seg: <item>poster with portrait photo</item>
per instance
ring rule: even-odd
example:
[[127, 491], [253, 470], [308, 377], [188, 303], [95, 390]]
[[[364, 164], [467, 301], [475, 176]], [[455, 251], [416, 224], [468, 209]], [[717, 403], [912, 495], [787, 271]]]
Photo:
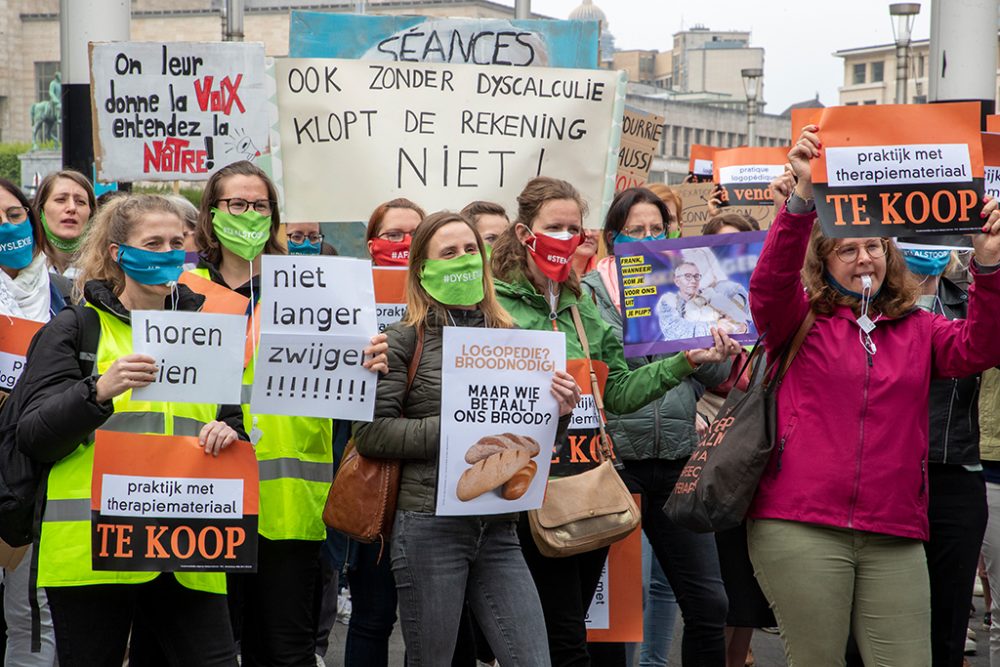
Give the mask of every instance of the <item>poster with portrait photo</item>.
[[670, 353], [712, 345], [711, 327], [719, 328], [738, 342], [749, 343], [757, 339], [757, 333], [749, 312], [749, 281], [763, 246], [766, 232], [740, 233], [622, 244], [615, 247], [623, 316], [623, 339], [625, 355], [630, 357]]

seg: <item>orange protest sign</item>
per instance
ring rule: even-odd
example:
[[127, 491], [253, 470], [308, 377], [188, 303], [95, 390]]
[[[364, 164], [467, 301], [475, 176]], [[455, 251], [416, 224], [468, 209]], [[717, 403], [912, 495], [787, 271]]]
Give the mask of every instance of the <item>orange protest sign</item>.
[[700, 178], [712, 178], [714, 174], [713, 162], [715, 153], [722, 149], [718, 147], [696, 144], [691, 144], [690, 149], [689, 173]]
[[32, 339], [42, 326], [41, 322], [12, 317], [0, 316], [0, 389], [7, 391], [11, 390], [24, 369], [26, 355]]
[[817, 211], [825, 233], [836, 237], [879, 236], [917, 236], [929, 234], [959, 234], [979, 230], [984, 171], [979, 103], [947, 103], [930, 105], [898, 105], [835, 107], [820, 110], [818, 124], [822, 145], [820, 157], [812, 160], [812, 175]]
[[[566, 371], [574, 377], [581, 391], [581, 399], [574, 410], [568, 429], [567, 442], [562, 445], [562, 449], [558, 450], [559, 442], [554, 445], [551, 474], [556, 475], [570, 475], [595, 466], [600, 462], [599, 453], [599, 416], [598, 405], [593, 396], [587, 361], [583, 359], [568, 359]], [[600, 389], [603, 394], [608, 374], [608, 366], [601, 361], [592, 361]]]
[[259, 495], [257, 462], [251, 444], [241, 441], [235, 442], [216, 457], [205, 454], [196, 437], [128, 434], [98, 430], [95, 437], [91, 500], [93, 566], [95, 570], [167, 571], [256, 570], [257, 521]]
[[249, 299], [228, 288], [186, 270], [181, 276], [179, 282], [187, 286], [193, 291], [205, 296], [206, 300], [201, 310], [208, 313], [247, 315]]
[[[631, 534], [611, 545], [604, 574], [589, 609], [587, 636], [588, 642], [643, 642], [643, 608], [641, 527], [637, 527]], [[641, 502], [641, 496], [632, 494], [638, 506]]]
[[372, 268], [377, 320], [379, 333], [383, 332], [388, 325], [400, 321], [405, 313], [406, 305], [406, 288], [408, 271], [407, 267], [373, 267]]
[[988, 115], [986, 118], [986, 131], [990, 133], [1000, 133], [1000, 115]]
[[773, 205], [770, 182], [784, 172], [789, 146], [781, 147], [744, 147], [717, 151], [713, 158], [714, 181], [722, 186], [727, 192], [729, 205]]

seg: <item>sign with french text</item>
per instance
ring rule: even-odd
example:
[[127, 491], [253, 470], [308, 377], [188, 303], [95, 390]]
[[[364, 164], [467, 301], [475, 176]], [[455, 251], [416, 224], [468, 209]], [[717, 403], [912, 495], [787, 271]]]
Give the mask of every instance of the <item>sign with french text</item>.
[[441, 385], [441, 433], [436, 514], [441, 515], [477, 515], [510, 513], [540, 508], [544, 494], [558, 419], [558, 403], [550, 391], [554, 372], [566, 367], [565, 333], [559, 332], [482, 328], [444, 327], [443, 334]]
[[206, 455], [196, 437], [129, 434], [97, 430], [95, 438], [91, 497], [93, 569], [98, 570], [139, 571], [255, 571], [257, 559], [258, 473], [256, 457], [249, 442], [236, 441], [216, 456]]
[[374, 207], [389, 199], [406, 196], [427, 210], [456, 209], [456, 192], [463, 203], [478, 199], [497, 201], [514, 211], [516, 197], [530, 177], [549, 175], [571, 181], [591, 204], [586, 226], [597, 228], [612, 197], [624, 98], [624, 73], [598, 70], [403, 62], [384, 63], [337, 59], [287, 59], [276, 59], [278, 115], [283, 172], [297, 177], [284, 180], [286, 221], [351, 221], [367, 219]]
[[134, 400], [238, 405], [240, 401], [247, 319], [244, 315], [216, 314], [164, 310], [160, 311], [132, 311], [133, 352], [152, 356], [158, 369], [156, 380], [148, 386], [132, 389], [132, 396]]
[[[670, 186], [682, 200], [681, 227], [682, 237], [701, 236], [704, 225], [713, 217], [709, 204], [716, 186], [708, 181]], [[768, 229], [776, 214], [776, 208], [770, 201], [767, 205], [739, 204], [724, 203], [716, 213], [738, 213], [755, 222], [762, 231]]]
[[264, 77], [264, 45], [260, 43], [220, 42], [109, 42], [91, 44], [90, 55], [94, 147], [98, 178], [105, 181], [170, 180], [206, 180], [210, 174], [231, 163], [242, 160], [256, 161], [269, 151], [269, 128]]
[[663, 133], [664, 117], [636, 108], [626, 107], [623, 117], [621, 139], [618, 155], [618, 162], [615, 189], [616, 193], [632, 187], [642, 187], [646, 185], [650, 169]]
[[723, 149], [716, 147], [698, 144], [692, 144], [690, 147], [689, 164], [689, 173], [697, 178], [711, 180], [714, 175], [714, 169], [713, 162], [715, 153]]
[[737, 342], [750, 343], [756, 340], [757, 332], [749, 311], [749, 281], [764, 243], [766, 232], [746, 232], [656, 241], [639, 241], [615, 247], [622, 307], [624, 353], [628, 357], [664, 354], [710, 346], [713, 340], [711, 329], [716, 328], [728, 334]]
[[42, 326], [42, 322], [13, 317], [0, 317], [0, 390], [10, 392], [24, 370], [27, 352], [32, 339]]
[[783, 173], [789, 151], [787, 147], [743, 147], [716, 151], [713, 156], [714, 181], [724, 188], [730, 205], [743, 205], [774, 206], [770, 186], [771, 181]]

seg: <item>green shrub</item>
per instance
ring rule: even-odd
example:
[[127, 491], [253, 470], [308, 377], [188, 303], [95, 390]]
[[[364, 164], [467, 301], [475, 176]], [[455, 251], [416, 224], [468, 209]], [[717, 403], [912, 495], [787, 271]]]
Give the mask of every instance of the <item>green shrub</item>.
[[0, 143], [0, 177], [8, 179], [16, 184], [20, 184], [21, 170], [20, 162], [17, 155], [27, 152], [30, 148], [30, 143]]

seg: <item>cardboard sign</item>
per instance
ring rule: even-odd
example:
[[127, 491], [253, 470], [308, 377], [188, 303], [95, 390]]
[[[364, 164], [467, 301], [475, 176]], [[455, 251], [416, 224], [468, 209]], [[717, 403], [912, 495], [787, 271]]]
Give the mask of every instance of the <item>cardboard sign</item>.
[[524, 67], [592, 68], [598, 64], [599, 24], [594, 21], [565, 21], [546, 19], [513, 20], [494, 18], [475, 19], [414, 16], [390, 16], [328, 13], [292, 10], [290, 18], [289, 55], [296, 58], [340, 58], [387, 62], [409, 61], [462, 63], [480, 65], [504, 65]]
[[1000, 115], [987, 115], [986, 120], [986, 131], [990, 133], [1000, 133]]
[[238, 405], [240, 401], [247, 322], [246, 316], [237, 315], [182, 312], [178, 311], [132, 311], [133, 352], [153, 356], [159, 369], [156, 381], [149, 385], [131, 390], [134, 400]]
[[983, 152], [984, 168], [984, 192], [994, 198], [1000, 197], [1000, 134], [988, 133], [982, 133], [981, 136]]
[[689, 173], [697, 177], [710, 179], [714, 177], [714, 157], [715, 153], [723, 149], [716, 147], [698, 144], [692, 144], [690, 148]]
[[753, 343], [758, 335], [749, 311], [749, 281], [764, 243], [766, 232], [748, 232], [648, 242], [639, 241], [615, 247], [623, 314], [623, 344], [626, 357], [653, 355], [707, 347], [712, 344], [711, 328], [720, 328], [740, 343]]
[[363, 367], [364, 351], [377, 328], [376, 311], [371, 267], [369, 261], [343, 257], [265, 255], [262, 260], [259, 318], [261, 331], [254, 371], [251, 409], [254, 413], [370, 421], [373, 415], [376, 376]]
[[638, 109], [627, 107], [624, 111], [615, 187], [616, 193], [632, 187], [641, 187], [645, 185], [663, 132], [664, 117]]
[[264, 46], [260, 43], [222, 42], [117, 42], [90, 45], [91, 91], [95, 161], [100, 181], [206, 180], [211, 173], [231, 163], [243, 160], [255, 161], [269, 151], [269, 129], [264, 80]]
[[216, 457], [205, 454], [196, 437], [127, 434], [97, 430], [96, 434], [92, 482], [92, 556], [94, 570], [141, 571], [255, 571], [257, 554], [258, 474], [256, 457], [249, 442], [236, 441]]
[[825, 234], [834, 237], [881, 237], [959, 234], [980, 231], [984, 169], [979, 103], [945, 103], [929, 105], [888, 105], [849, 107], [831, 107], [795, 117], [808, 119], [820, 126], [821, 156], [812, 160], [812, 174], [817, 212]]
[[572, 182], [592, 204], [585, 225], [598, 228], [614, 193], [614, 177], [624, 97], [624, 72], [400, 62], [391, 64], [339, 59], [278, 59], [275, 66], [283, 171], [296, 177], [284, 180], [286, 221], [351, 221], [367, 219], [373, 209], [387, 199], [406, 196], [428, 210], [455, 208], [456, 191], [464, 202], [479, 199], [497, 201], [514, 211], [515, 199], [527, 180], [537, 175], [552, 175]]
[[[591, 602], [586, 618], [587, 642], [643, 642], [643, 603], [641, 527], [637, 527], [632, 533], [611, 545], [597, 590]], [[632, 494], [636, 504], [641, 505], [641, 496]]]
[[0, 316], [0, 390], [11, 391], [22, 373], [26, 362], [26, 355], [32, 339], [42, 326], [42, 322], [6, 316]]
[[[574, 378], [581, 391], [581, 399], [574, 409], [567, 433], [567, 441], [563, 443], [555, 442], [553, 449], [550, 474], [558, 476], [568, 476], [595, 467], [601, 462], [600, 451], [600, 421], [604, 417], [600, 413], [593, 395], [587, 359], [568, 359], [566, 369]], [[603, 393], [608, 375], [608, 367], [604, 362], [591, 360], [597, 377], [599, 390]]]
[[755, 148], [745, 147], [715, 151], [713, 161], [714, 181], [724, 187], [727, 193], [729, 205], [743, 205], [774, 206], [770, 186], [771, 181], [783, 173], [790, 147], [781, 147]]
[[565, 335], [561, 332], [453, 327], [443, 329], [440, 442], [436, 515], [472, 515], [499, 514], [535, 509], [541, 506], [549, 471], [550, 449], [555, 438], [558, 418], [558, 403], [550, 392], [554, 372], [565, 367]]
[[400, 321], [406, 311], [406, 288], [408, 269], [404, 267], [373, 267], [372, 268], [378, 327], [379, 334], [383, 332], [388, 325]]
[[[711, 183], [693, 183], [670, 186], [681, 197], [683, 205], [681, 216], [681, 225], [682, 237], [701, 236], [704, 225], [712, 218], [708, 204], [715, 185]], [[737, 205], [729, 204], [722, 207], [719, 213], [738, 213], [755, 221], [762, 231], [768, 229], [778, 211], [772, 202], [765, 205]]]

